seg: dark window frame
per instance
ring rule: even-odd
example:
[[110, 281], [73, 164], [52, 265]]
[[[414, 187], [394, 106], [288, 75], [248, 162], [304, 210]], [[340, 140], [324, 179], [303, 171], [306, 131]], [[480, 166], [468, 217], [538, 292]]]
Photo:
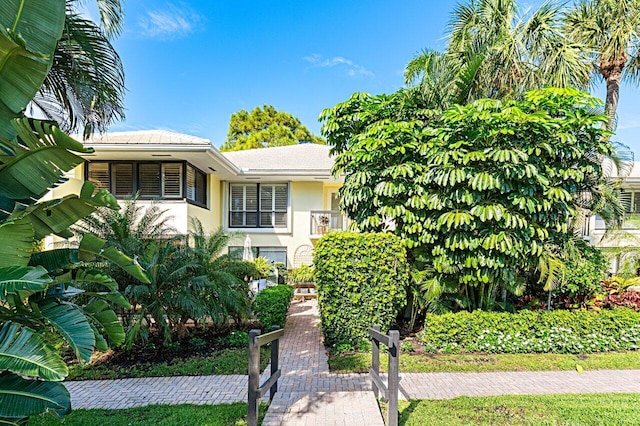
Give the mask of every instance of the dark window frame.
[[[142, 164], [158, 164], [160, 167], [160, 192], [158, 196], [138, 196], [142, 200], [182, 200], [202, 208], [208, 209], [208, 205], [209, 196], [208, 192], [209, 188], [208, 175], [197, 167], [190, 163], [185, 161], [166, 161], [124, 160], [96, 160], [92, 161], [87, 161], [84, 170], [84, 177], [88, 182], [89, 178], [91, 164], [108, 164], [108, 190], [118, 199], [125, 199], [139, 192], [140, 186], [139, 166]], [[182, 193], [180, 197], [169, 197], [163, 196], [163, 185], [162, 180], [163, 164], [181, 164], [181, 180], [180, 184]], [[113, 164], [132, 164], [132, 175], [133, 194], [123, 195], [118, 195], [114, 194], [114, 179]], [[201, 191], [196, 190], [196, 194], [202, 194], [201, 200], [188, 198], [187, 193], [187, 170], [188, 166], [192, 168], [196, 174], [201, 176], [203, 187]]]
[[[290, 193], [291, 187], [289, 182], [266, 182], [262, 183], [248, 182], [229, 182], [228, 187], [228, 202], [226, 208], [228, 213], [227, 218], [228, 224], [228, 228], [233, 229], [262, 229], [285, 230], [289, 228], [289, 219]], [[284, 226], [270, 225], [262, 225], [261, 220], [261, 214], [269, 211], [262, 209], [260, 186], [285, 186], [286, 192], [286, 208], [282, 211], [277, 210], [275, 204], [270, 212], [273, 213], [284, 213], [286, 219]], [[256, 210], [246, 211], [246, 197], [244, 200], [244, 205], [243, 210], [232, 210], [233, 197], [232, 196], [232, 186], [255, 186], [256, 190]], [[256, 225], [234, 225], [232, 222], [232, 213], [242, 213], [246, 216], [248, 214], [255, 215], [255, 221]]]

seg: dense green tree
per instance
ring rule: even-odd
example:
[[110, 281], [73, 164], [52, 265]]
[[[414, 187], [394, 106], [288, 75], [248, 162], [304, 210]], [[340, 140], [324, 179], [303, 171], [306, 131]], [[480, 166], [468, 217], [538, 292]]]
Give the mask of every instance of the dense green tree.
[[615, 115], [618, 104], [621, 80], [625, 79], [637, 85], [640, 79], [640, 2], [636, 0], [579, 0], [576, 5], [567, 12], [565, 20], [566, 26], [566, 32], [570, 40], [583, 44], [590, 60], [592, 81], [597, 81], [599, 75], [606, 84], [605, 110], [609, 117], [607, 128], [613, 131], [615, 126]]
[[459, 304], [470, 309], [492, 307], [501, 288], [518, 294], [524, 287], [523, 272], [535, 270], [548, 245], [562, 245], [571, 235], [570, 222], [580, 207], [591, 207], [602, 199], [601, 187], [604, 183], [600, 159], [614, 150], [606, 138], [608, 133], [597, 126], [605, 121], [605, 116], [592, 114], [597, 100], [574, 89], [548, 89], [526, 93], [522, 101], [479, 100], [465, 106], [453, 106], [441, 115], [425, 110], [422, 120], [415, 111], [405, 119], [390, 106], [405, 99], [406, 93], [372, 98], [362, 94], [323, 112], [323, 131], [337, 155], [334, 172], [345, 175], [345, 183], [341, 191], [343, 209], [362, 231], [392, 230], [407, 240], [414, 253], [432, 272], [422, 288], [434, 297], [445, 291], [455, 292]]
[[221, 149], [223, 151], [233, 151], [308, 143], [326, 144], [325, 140], [311, 133], [297, 118], [286, 112], [277, 111], [273, 106], [265, 104], [263, 108], [257, 107], [250, 112], [241, 110], [231, 116], [227, 139]]

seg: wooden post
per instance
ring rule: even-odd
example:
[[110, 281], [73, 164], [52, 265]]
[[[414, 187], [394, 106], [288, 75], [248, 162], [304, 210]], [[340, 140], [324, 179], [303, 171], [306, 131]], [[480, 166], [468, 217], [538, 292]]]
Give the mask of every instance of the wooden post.
[[390, 340], [389, 353], [388, 380], [388, 426], [398, 426], [398, 404], [399, 382], [399, 356], [400, 352], [399, 343], [399, 330], [391, 330], [389, 333]]
[[252, 329], [249, 334], [249, 356], [248, 399], [248, 407], [247, 426], [257, 426], [258, 422], [258, 407], [259, 399], [257, 393], [258, 393], [260, 372], [259, 370], [260, 356], [259, 344], [258, 344], [257, 339], [260, 334], [260, 330]]
[[[372, 338], [372, 368], [376, 375], [379, 375], [380, 365], [379, 356], [380, 346], [380, 342], [376, 338]], [[375, 398], [379, 398], [379, 390], [374, 380], [372, 378], [372, 386]], [[376, 331], [380, 332], [380, 326], [374, 325], [372, 328]]]
[[[279, 338], [271, 342], [271, 369], [270, 367], [271, 376], [275, 375], [279, 368]], [[275, 395], [278, 390], [278, 384], [276, 380], [269, 390], [269, 398], [271, 402]], [[275, 331], [280, 328], [277, 326], [273, 326], [271, 331]]]

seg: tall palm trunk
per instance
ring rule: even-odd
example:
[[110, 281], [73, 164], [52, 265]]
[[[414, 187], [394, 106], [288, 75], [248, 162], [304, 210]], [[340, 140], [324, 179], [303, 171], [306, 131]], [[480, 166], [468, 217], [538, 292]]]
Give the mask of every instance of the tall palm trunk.
[[606, 83], [605, 113], [608, 115], [607, 130], [613, 131], [615, 128], [615, 116], [617, 109], [619, 99], [620, 81], [621, 83], [622, 73], [627, 59], [626, 55], [624, 55], [605, 61], [600, 61], [599, 71]]

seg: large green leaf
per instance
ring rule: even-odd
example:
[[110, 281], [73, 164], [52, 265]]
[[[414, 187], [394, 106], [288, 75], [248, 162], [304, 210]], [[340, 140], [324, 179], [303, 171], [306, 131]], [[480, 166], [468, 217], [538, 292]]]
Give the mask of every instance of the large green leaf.
[[23, 298], [36, 292], [46, 290], [49, 282], [51, 282], [51, 278], [47, 274], [47, 270], [41, 267], [32, 268], [30, 267], [21, 267], [16, 266], [12, 267], [0, 268], [0, 301], [7, 301], [7, 295], [19, 294]]
[[94, 261], [98, 256], [110, 261], [141, 282], [146, 284], [150, 283], [149, 279], [140, 266], [130, 258], [113, 247], [103, 248], [107, 243], [103, 240], [90, 234], [85, 234], [79, 246], [79, 259], [82, 261]]
[[27, 219], [23, 218], [17, 220], [0, 223], [0, 267], [21, 266], [27, 266], [30, 259], [30, 252], [33, 248], [32, 244], [34, 240], [33, 237], [34, 232], [31, 222]]
[[23, 418], [37, 414], [47, 412], [51, 412], [57, 415], [63, 415], [68, 414], [71, 410], [70, 394], [64, 385], [58, 382], [49, 382], [38, 380], [27, 380], [9, 372], [2, 372], [0, 375], [0, 420], [11, 421], [17, 421]]
[[9, 124], [10, 120], [20, 114], [40, 88], [51, 66], [53, 59], [53, 53], [62, 34], [66, 13], [64, 0], [29, 1], [23, 0], [3, 0], [0, 4], [0, 88], [0, 135], [11, 141], [16, 134]]
[[12, 146], [16, 155], [0, 166], [0, 195], [16, 200], [39, 199], [52, 187], [59, 182], [65, 172], [71, 170], [84, 161], [82, 158], [72, 152], [93, 152], [89, 149], [84, 149], [81, 144], [59, 130], [53, 123], [23, 118], [24, 119], [15, 119], [11, 122], [25, 146]]
[[19, 324], [7, 321], [0, 330], [0, 370], [7, 370], [21, 375], [38, 377], [44, 380], [61, 381], [68, 375], [68, 368], [56, 350], [47, 343], [43, 337], [32, 330]]
[[88, 320], [81, 308], [74, 304], [66, 302], [54, 302], [41, 307], [40, 309], [43, 316], [48, 322], [52, 324], [74, 351], [78, 359], [88, 362], [95, 348], [96, 340], [92, 329], [89, 324]]
[[125, 333], [122, 325], [114, 312], [104, 300], [97, 300], [84, 307], [85, 313], [91, 317], [100, 327], [99, 333], [106, 335], [113, 344], [117, 346], [124, 342], [125, 338]]
[[66, 248], [64, 249], [45, 250], [47, 251], [32, 253], [29, 265], [34, 266], [42, 266], [47, 270], [53, 272], [61, 269], [74, 263], [78, 262], [78, 250]]
[[112, 207], [117, 206], [117, 202], [113, 196], [107, 190], [99, 190], [94, 194], [95, 187], [92, 183], [87, 181], [84, 184], [79, 196], [74, 194], [69, 195], [59, 199], [38, 204], [30, 210], [31, 215], [30, 218], [33, 224], [36, 239], [40, 239], [52, 233], [64, 238], [69, 238], [74, 235], [68, 228], [79, 220], [90, 215], [99, 207]]

